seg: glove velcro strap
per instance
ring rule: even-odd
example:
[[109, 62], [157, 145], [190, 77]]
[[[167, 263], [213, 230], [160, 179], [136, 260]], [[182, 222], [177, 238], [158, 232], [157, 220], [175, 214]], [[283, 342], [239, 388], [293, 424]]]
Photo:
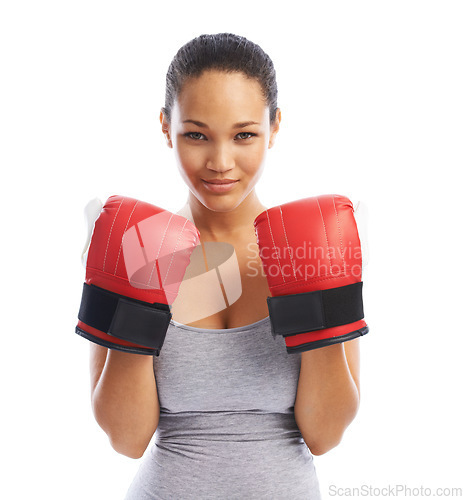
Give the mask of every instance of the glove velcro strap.
[[268, 297], [267, 300], [273, 336], [280, 335], [287, 336], [339, 326], [356, 322], [364, 318], [362, 294], [362, 281], [354, 284], [341, 287], [304, 293], [272, 297]]
[[151, 304], [146, 302], [130, 298], [104, 289], [97, 286], [84, 283], [82, 298], [78, 318], [82, 322], [109, 335], [143, 346], [158, 349], [162, 347], [171, 317], [170, 309], [168, 305], [160, 303]]

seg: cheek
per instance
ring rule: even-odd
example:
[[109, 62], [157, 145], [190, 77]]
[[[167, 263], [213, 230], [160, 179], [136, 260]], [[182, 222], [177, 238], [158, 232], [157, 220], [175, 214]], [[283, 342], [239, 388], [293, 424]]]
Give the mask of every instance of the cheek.
[[241, 169], [243, 173], [251, 177], [257, 174], [263, 167], [264, 162], [266, 154], [267, 149], [260, 147], [254, 148], [242, 148], [242, 151], [240, 153], [239, 164]]
[[179, 146], [175, 148], [178, 166], [183, 173], [188, 176], [196, 173], [201, 170], [203, 163], [203, 158], [201, 153], [200, 148], [183, 147], [179, 145]]

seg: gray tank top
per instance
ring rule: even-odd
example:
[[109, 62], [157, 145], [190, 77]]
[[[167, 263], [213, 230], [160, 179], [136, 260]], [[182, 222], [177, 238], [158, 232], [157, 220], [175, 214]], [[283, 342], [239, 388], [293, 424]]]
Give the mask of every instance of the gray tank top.
[[171, 322], [159, 357], [154, 357], [154, 368], [160, 405], [160, 418], [152, 447], [145, 453], [138, 471], [126, 495], [126, 500], [170, 499], [262, 499], [309, 500], [321, 498], [312, 455], [307, 447], [297, 426], [294, 415], [294, 406], [302, 354], [287, 354], [282, 336], [273, 339], [268, 317], [247, 326], [229, 329], [202, 329]]

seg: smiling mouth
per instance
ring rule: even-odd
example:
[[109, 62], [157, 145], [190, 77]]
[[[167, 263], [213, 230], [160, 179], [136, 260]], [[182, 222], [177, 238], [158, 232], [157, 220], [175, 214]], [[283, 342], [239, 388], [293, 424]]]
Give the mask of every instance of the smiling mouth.
[[209, 180], [201, 179], [204, 185], [209, 191], [218, 193], [230, 191], [239, 181], [234, 179], [213, 179]]
[[207, 182], [213, 184], [227, 184], [235, 182], [237, 182], [237, 180], [233, 179], [209, 179], [211, 180], [201, 179], [205, 182]]

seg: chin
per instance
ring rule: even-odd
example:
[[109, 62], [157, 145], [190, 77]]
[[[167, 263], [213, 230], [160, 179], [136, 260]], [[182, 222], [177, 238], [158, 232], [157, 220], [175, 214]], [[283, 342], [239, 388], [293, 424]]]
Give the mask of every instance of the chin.
[[217, 212], [228, 212], [233, 210], [240, 205], [245, 198], [245, 196], [238, 196], [235, 194], [212, 195], [208, 193], [199, 195], [199, 197], [197, 193], [193, 193], [198, 200], [207, 208], [212, 211]]
[[201, 203], [207, 208], [212, 211], [217, 212], [227, 212], [231, 211], [241, 204], [242, 199], [238, 199], [238, 200], [233, 197], [229, 197], [228, 201], [225, 196], [221, 197], [217, 199], [210, 199], [210, 197], [200, 199]]

